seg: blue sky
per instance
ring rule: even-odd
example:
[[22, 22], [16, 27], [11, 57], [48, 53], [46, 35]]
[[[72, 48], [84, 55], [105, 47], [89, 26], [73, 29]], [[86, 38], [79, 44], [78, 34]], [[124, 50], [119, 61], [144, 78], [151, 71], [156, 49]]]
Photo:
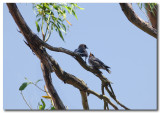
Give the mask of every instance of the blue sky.
[[[58, 33], [53, 32], [48, 42], [51, 45], [57, 47], [63, 47], [72, 51], [77, 48], [79, 44], [84, 43], [89, 47], [88, 52], [92, 52], [95, 56], [103, 61], [107, 65], [111, 67], [112, 74], [110, 75], [105, 71], [101, 70], [107, 78], [114, 83], [112, 86], [116, 95], [118, 100], [129, 108], [138, 110], [145, 109], [156, 109], [157, 107], [157, 40], [139, 29], [128, 21], [121, 9], [119, 4], [106, 3], [102, 4], [87, 3], [83, 4], [78, 4], [86, 10], [77, 10], [77, 14], [78, 20], [72, 16], [68, 16], [67, 18], [72, 24], [64, 38], [65, 38], [65, 44], [59, 37]], [[6, 5], [7, 4], [3, 4], [3, 70], [3, 97], [4, 109], [29, 109], [23, 100], [18, 89], [21, 84], [25, 81], [24, 77], [26, 77], [33, 82], [39, 79], [43, 79], [42, 73], [39, 60], [26, 45], [23, 40], [24, 38], [17, 30], [18, 28], [10, 14]], [[72, 57], [62, 53], [53, 52], [48, 50], [46, 51], [58, 62], [62, 69], [74, 75], [85, 82], [89, 88], [101, 94], [101, 81], [91, 73], [83, 69]], [[70, 109], [83, 109], [81, 102], [81, 96], [79, 90], [70, 85], [64, 83], [58, 79], [56, 75], [52, 72], [53, 83], [60, 97], [65, 105]], [[23, 91], [24, 95], [31, 106], [35, 109], [37, 108], [38, 102], [40, 102], [41, 96], [46, 95], [31, 84]], [[35, 22], [36, 18], [33, 12], [31, 4], [17, 4], [25, 20], [29, 26], [37, 35], [42, 36], [37, 33]], [[99, 100], [93, 95], [89, 95], [88, 100], [90, 109], [103, 109], [103, 100]], [[139, 9], [136, 4], [132, 4], [137, 14], [142, 18], [147, 21], [147, 19], [143, 13]], [[44, 85], [44, 81], [37, 83], [42, 89]], [[50, 101], [44, 99], [49, 108]], [[106, 95], [109, 96], [106, 91]], [[115, 102], [111, 98], [111, 101]]]

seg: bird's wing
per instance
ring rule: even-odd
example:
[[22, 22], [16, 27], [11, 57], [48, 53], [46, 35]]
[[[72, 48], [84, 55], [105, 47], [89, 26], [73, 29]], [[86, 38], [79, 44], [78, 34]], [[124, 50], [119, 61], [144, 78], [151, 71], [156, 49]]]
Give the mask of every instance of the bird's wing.
[[80, 48], [76, 49], [75, 50], [74, 52], [82, 53], [83, 51], [83, 49], [78, 49]]
[[99, 65], [104, 66], [108, 68], [111, 68], [109, 66], [105, 65], [102, 61], [97, 58], [92, 59], [95, 60], [93, 61], [99, 63]]
[[94, 63], [95, 62], [99, 62], [98, 63], [103, 65], [104, 63], [100, 60], [97, 58], [93, 58]]
[[88, 54], [86, 50], [84, 49], [77, 49], [73, 52], [75, 52], [81, 55], [82, 56], [84, 56], [88, 57]]
[[90, 60], [92, 65], [96, 67], [97, 67], [97, 68], [102, 66], [101, 63], [102, 62], [98, 59], [94, 57], [91, 57]]

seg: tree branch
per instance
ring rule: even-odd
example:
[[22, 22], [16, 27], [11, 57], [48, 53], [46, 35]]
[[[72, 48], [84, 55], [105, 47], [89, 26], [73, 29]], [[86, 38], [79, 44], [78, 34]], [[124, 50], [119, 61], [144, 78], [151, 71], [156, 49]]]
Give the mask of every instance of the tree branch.
[[40, 43], [45, 47], [52, 51], [59, 52], [61, 52], [69, 55], [74, 57], [83, 68], [88, 71], [92, 73], [102, 80], [104, 83], [112, 83], [112, 82], [108, 80], [105, 76], [103, 76], [101, 71], [92, 67], [93, 66], [88, 66], [85, 61], [81, 58], [81, 56], [71, 51], [61, 47], [57, 48], [59, 47], [54, 47], [42, 41]]
[[108, 102], [106, 103], [108, 103], [116, 110], [118, 110], [118, 107], [112, 103], [108, 97], [104, 95], [101, 95], [89, 89], [88, 88], [87, 92], [92, 94], [96, 96], [100, 99], [104, 99], [104, 100]]
[[51, 74], [50, 70], [49, 70], [48, 66], [42, 63], [41, 62], [41, 66], [43, 74], [47, 89], [48, 89], [49, 93], [50, 94], [54, 104], [56, 110], [57, 109], [66, 109], [61, 100], [60, 97], [59, 97], [57, 92], [54, 87], [52, 83]]
[[[103, 76], [101, 71], [93, 68], [93, 67], [87, 65], [83, 59], [77, 54], [71, 51], [64, 48], [58, 47], [60, 48], [54, 47], [44, 42], [42, 42], [42, 45], [50, 50], [58, 52], [60, 52], [73, 56], [78, 62], [85, 70], [89, 71], [95, 75], [102, 81], [105, 86], [105, 88], [109, 94], [117, 103], [118, 104], [122, 107], [127, 110], [129, 110], [129, 108], [128, 108], [122, 104], [117, 100], [112, 88], [111, 85], [112, 81], [111, 83], [105, 76]], [[52, 60], [51, 56], [50, 56], [52, 64], [56, 64], [54, 65], [55, 67], [57, 63], [55, 63], [55, 60], [54, 59]], [[64, 77], [60, 77], [59, 74], [57, 74], [61, 80], [64, 80]], [[108, 85], [110, 87], [111, 91], [108, 89]]]
[[116, 102], [118, 104], [122, 107], [127, 110], [131, 110], [125, 106], [117, 100], [115, 96], [114, 96], [112, 92], [111, 93], [107, 86], [105, 86], [105, 88], [109, 94]]
[[[109, 111], [109, 108], [108, 103], [104, 100], [103, 99], [104, 103], [104, 110], [106, 110], [106, 106]], [[104, 83], [102, 81], [101, 87], [102, 95], [105, 95], [104, 91], [104, 87], [106, 87], [102, 84]]]
[[59, 65], [51, 56], [47, 55], [51, 62], [53, 66], [55, 72], [59, 79], [60, 79], [66, 83], [70, 84], [82, 91], [85, 91], [94, 95], [101, 99], [103, 99], [109, 103], [114, 109], [118, 110], [118, 109], [109, 99], [109, 98], [104, 95], [101, 95], [89, 89], [85, 83], [83, 83], [85, 82], [81, 80], [76, 77], [75, 76], [68, 73], [62, 70]]
[[129, 21], [142, 30], [152, 36], [157, 39], [157, 30], [150, 25], [148, 25], [150, 24], [146, 22], [137, 15], [136, 14], [133, 9], [131, 4], [127, 3], [120, 3], [121, 8], [124, 13], [128, 19]]
[[86, 91], [82, 91], [80, 90], [81, 95], [82, 99], [82, 103], [84, 110], [89, 110], [88, 100], [87, 99], [87, 95]]
[[16, 5], [17, 4], [11, 3], [7, 3], [8, 8], [12, 16], [19, 28], [21, 32], [24, 36], [28, 43], [30, 47], [36, 55], [40, 60], [43, 65], [42, 67], [43, 67], [42, 69], [45, 81], [49, 92], [54, 102], [56, 109], [65, 109], [65, 107], [62, 102], [52, 84], [51, 79], [50, 73], [52, 69], [52, 66], [51, 68], [48, 58], [44, 55], [45, 51], [42, 49], [38, 36], [33, 33], [24, 20]]
[[[70, 84], [82, 91], [85, 91], [89, 93], [93, 94], [98, 97], [98, 98], [103, 99], [109, 103], [114, 109], [118, 110], [118, 109], [109, 99], [109, 98], [103, 95], [100, 95], [93, 91], [89, 89], [85, 83], [81, 80], [80, 80], [73, 75], [63, 71], [56, 61], [50, 56], [48, 54], [42, 46], [43, 46], [53, 51], [62, 52], [70, 55], [74, 57], [84, 69], [91, 72], [95, 75], [104, 83], [105, 87], [109, 93], [112, 98], [114, 97], [116, 99], [111, 87], [111, 82], [104, 76], [103, 76], [101, 71], [92, 67], [87, 65], [83, 59], [78, 55], [73, 52], [63, 48], [57, 48], [53, 47], [48, 44], [44, 42], [35, 34], [34, 34], [25, 22], [18, 9], [16, 5], [17, 4], [13, 4], [7, 3], [8, 8], [11, 14], [19, 28], [21, 32], [24, 36], [28, 43], [27, 45], [31, 48], [31, 49], [40, 60], [42, 64], [42, 69], [46, 85], [54, 103], [57, 109], [65, 109], [65, 108], [56, 91], [52, 83], [50, 73], [54, 71], [58, 77], [66, 83]], [[108, 88], [108, 84], [110, 86], [111, 92]], [[116, 102], [119, 104], [120, 104], [117, 100]], [[125, 108], [127, 107], [123, 106], [121, 106]]]

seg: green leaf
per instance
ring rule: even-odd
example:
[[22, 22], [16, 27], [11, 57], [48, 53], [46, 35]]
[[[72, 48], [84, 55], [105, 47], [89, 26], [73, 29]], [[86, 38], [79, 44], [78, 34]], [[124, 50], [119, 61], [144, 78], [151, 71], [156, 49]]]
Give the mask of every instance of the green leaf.
[[43, 98], [42, 100], [41, 98], [42, 106], [41, 110], [44, 110], [46, 105], [44, 101], [43, 102]]
[[68, 13], [72, 14], [71, 13], [71, 8], [66, 6], [64, 7], [67, 9]]
[[44, 110], [42, 105], [39, 105], [39, 110]]
[[41, 99], [42, 105], [38, 103], [39, 107], [40, 110], [44, 110], [46, 105], [44, 101], [42, 100], [44, 99]]
[[41, 14], [37, 14], [36, 17], [36, 18], [40, 16], [41, 16]]
[[42, 8], [40, 9], [44, 8], [40, 5], [38, 3], [36, 7], [38, 8], [36, 9], [39, 9]]
[[59, 35], [64, 42], [64, 39], [62, 33], [58, 27], [58, 31]]
[[141, 3], [137, 3], [138, 7], [141, 9], [142, 9], [142, 5], [144, 4]]
[[60, 28], [60, 30], [66, 34], [66, 31], [64, 29]]
[[54, 4], [53, 7], [54, 9], [58, 10], [59, 8], [60, 7]]
[[142, 10], [142, 5], [143, 5], [141, 2], [141, 8]]
[[[51, 31], [53, 31], [54, 24], [52, 24], [51, 27]], [[51, 23], [52, 23], [52, 22], [51, 21]]]
[[75, 16], [78, 21], [77, 15], [76, 15], [74, 10], [72, 10], [73, 15]]
[[40, 18], [36, 21], [38, 22], [42, 19]]
[[54, 105], [52, 108], [51, 106], [51, 110], [55, 110], [55, 109]]
[[45, 3], [44, 2], [44, 7], [51, 11], [52, 11], [50, 7]]
[[36, 20], [35, 24], [36, 22], [37, 31], [40, 32], [40, 28], [38, 22]]
[[64, 29], [66, 33], [66, 26], [63, 24], [60, 25], [64, 28]]
[[34, 83], [36, 84], [41, 81], [43, 80], [41, 79], [38, 80]]
[[20, 86], [19, 90], [21, 91], [25, 89], [30, 83], [31, 82], [25, 82]]
[[78, 7], [80, 10], [84, 10], [84, 8]]
[[[66, 20], [69, 25], [71, 25], [71, 24], [66, 18], [68, 14], [72, 15], [77, 19], [78, 19], [76, 14], [76, 10], [75, 10], [76, 8], [83, 9], [85, 9], [80, 7], [75, 3], [36, 3], [34, 4], [33, 5], [33, 9], [35, 12], [37, 20], [36, 23], [36, 27], [38, 32], [42, 31], [46, 36], [50, 37], [50, 36], [54, 29], [58, 33], [62, 40], [64, 41], [64, 38], [62, 32], [66, 33], [67, 29], [66, 30], [67, 25], [65, 25], [62, 23]], [[44, 33], [43, 30], [43, 29], [47, 29], [46, 30]], [[38, 23], [41, 21], [42, 21], [42, 24]], [[54, 25], [53, 23], [54, 21]], [[48, 32], [50, 33], [47, 33]]]

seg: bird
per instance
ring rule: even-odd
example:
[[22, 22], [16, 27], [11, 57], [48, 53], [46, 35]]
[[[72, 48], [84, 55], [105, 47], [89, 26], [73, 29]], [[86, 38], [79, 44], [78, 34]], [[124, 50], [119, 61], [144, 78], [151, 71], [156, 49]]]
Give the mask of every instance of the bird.
[[85, 57], [85, 63], [88, 56], [88, 52], [85, 50], [89, 48], [84, 44], [80, 44], [77, 49], [76, 48], [74, 52], [78, 54], [82, 57]]
[[111, 71], [109, 69], [110, 67], [106, 65], [100, 60], [97, 58], [91, 53], [90, 52], [89, 59], [88, 60], [89, 64], [95, 68], [99, 69], [103, 69], [106, 70], [110, 75]]

